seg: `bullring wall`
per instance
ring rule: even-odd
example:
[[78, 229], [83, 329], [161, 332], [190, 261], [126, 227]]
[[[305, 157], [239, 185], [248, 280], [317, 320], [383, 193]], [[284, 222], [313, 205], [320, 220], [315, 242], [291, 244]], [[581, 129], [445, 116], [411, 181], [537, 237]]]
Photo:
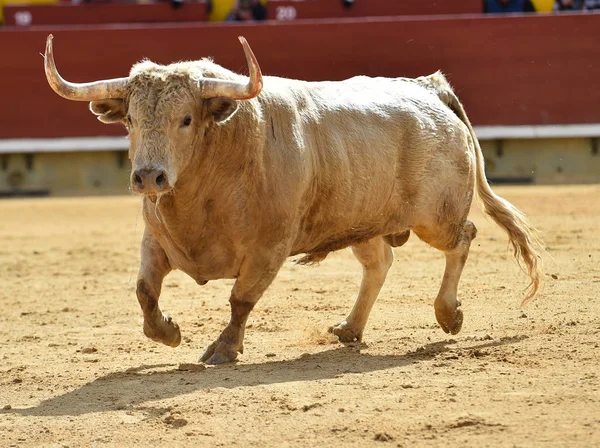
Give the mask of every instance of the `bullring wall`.
[[600, 14], [566, 15], [496, 17], [468, 16], [404, 17], [278, 22], [255, 24], [190, 24], [77, 27], [41, 27], [25, 29], [5, 29], [0, 32], [0, 71], [2, 78], [0, 85], [0, 139], [111, 135], [124, 135], [120, 126], [101, 125], [87, 110], [87, 105], [61, 99], [51, 91], [45, 79], [40, 54], [44, 50], [45, 38], [51, 31], [55, 36], [55, 52], [57, 64], [64, 77], [72, 81], [82, 81], [126, 75], [132, 63], [145, 57], [160, 63], [211, 56], [223, 66], [242, 72], [246, 71], [243, 53], [236, 37], [242, 34], [248, 39], [257, 56], [265, 74], [312, 80], [339, 80], [359, 74], [375, 76], [419, 76], [441, 69], [448, 75], [475, 125], [534, 125], [584, 123], [600, 123], [600, 90], [597, 86], [600, 72]]
[[[489, 179], [496, 182], [571, 183], [600, 182], [599, 128], [600, 120], [600, 44], [600, 14], [572, 15], [484, 17], [480, 16], [406, 17], [300, 21], [253, 24], [189, 24], [74, 27], [41, 27], [0, 30], [0, 99], [0, 195], [35, 194], [97, 194], [126, 193], [130, 167], [125, 150], [127, 141], [119, 139], [102, 148], [80, 148], [73, 137], [118, 136], [126, 134], [120, 125], [101, 125], [87, 109], [87, 104], [64, 100], [55, 95], [46, 83], [41, 56], [47, 34], [55, 34], [55, 55], [60, 72], [69, 80], [79, 82], [127, 75], [131, 64], [145, 57], [161, 63], [211, 56], [223, 66], [244, 73], [247, 67], [236, 37], [243, 34], [251, 43], [265, 74], [312, 80], [338, 80], [361, 74], [376, 76], [418, 76], [442, 69], [450, 78], [480, 136]], [[550, 128], [546, 136], [520, 137], [499, 130], [502, 125], [519, 127], [519, 132], [534, 134]], [[64, 149], [34, 150], [38, 145], [62, 146], [60, 137], [71, 141]], [[583, 125], [584, 130], [563, 132], [559, 125]]]

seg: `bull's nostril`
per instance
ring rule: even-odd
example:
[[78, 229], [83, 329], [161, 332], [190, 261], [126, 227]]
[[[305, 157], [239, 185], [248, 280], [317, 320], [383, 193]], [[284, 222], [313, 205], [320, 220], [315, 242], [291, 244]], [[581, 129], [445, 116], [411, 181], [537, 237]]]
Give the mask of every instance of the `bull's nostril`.
[[142, 179], [139, 174], [136, 173], [134, 176], [134, 181], [137, 186], [141, 188], [143, 187], [143, 183]]
[[166, 178], [163, 172], [156, 178], [156, 185], [162, 188], [164, 185], [166, 181]]

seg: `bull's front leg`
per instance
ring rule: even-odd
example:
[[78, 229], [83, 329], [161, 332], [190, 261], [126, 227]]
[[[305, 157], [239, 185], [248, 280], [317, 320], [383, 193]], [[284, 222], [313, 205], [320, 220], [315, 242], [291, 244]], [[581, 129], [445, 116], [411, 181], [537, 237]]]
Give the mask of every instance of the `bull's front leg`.
[[158, 305], [163, 279], [172, 270], [165, 252], [148, 230], [146, 230], [141, 244], [141, 262], [138, 277], [136, 294], [144, 316], [143, 330], [145, 335], [152, 340], [174, 347], [180, 345], [181, 337], [179, 327], [170, 316], [163, 314]]
[[273, 258], [269, 259], [261, 258], [246, 258], [241, 267], [239, 275], [233, 287], [229, 301], [231, 306], [231, 315], [229, 323], [217, 339], [209, 346], [199, 360], [208, 364], [220, 364], [235, 361], [238, 353], [243, 353], [243, 342], [246, 323], [250, 313], [264, 292], [276, 276], [287, 255], [284, 251], [272, 251], [264, 250], [273, 254]]

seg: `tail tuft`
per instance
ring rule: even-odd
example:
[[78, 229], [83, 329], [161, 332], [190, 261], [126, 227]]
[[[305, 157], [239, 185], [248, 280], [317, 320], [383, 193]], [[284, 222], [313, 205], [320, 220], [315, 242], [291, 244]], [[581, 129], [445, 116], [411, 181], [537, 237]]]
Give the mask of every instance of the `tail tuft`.
[[477, 186], [478, 194], [484, 204], [484, 210], [508, 235], [513, 254], [522, 270], [528, 274], [530, 281], [525, 298], [521, 304], [526, 305], [537, 293], [542, 275], [541, 260], [536, 251], [536, 247], [541, 247], [537, 232], [528, 222], [524, 214], [507, 201], [495, 194], [485, 180], [481, 183], [478, 178]]

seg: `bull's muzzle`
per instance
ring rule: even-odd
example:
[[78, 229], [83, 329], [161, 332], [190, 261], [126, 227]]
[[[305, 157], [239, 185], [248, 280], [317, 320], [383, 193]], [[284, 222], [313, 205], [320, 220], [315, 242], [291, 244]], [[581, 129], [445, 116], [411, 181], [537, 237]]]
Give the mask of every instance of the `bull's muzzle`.
[[162, 170], [147, 168], [141, 168], [143, 169], [138, 169], [133, 172], [131, 178], [131, 182], [132, 190], [141, 194], [160, 194], [170, 190], [171, 187], [166, 173]]

